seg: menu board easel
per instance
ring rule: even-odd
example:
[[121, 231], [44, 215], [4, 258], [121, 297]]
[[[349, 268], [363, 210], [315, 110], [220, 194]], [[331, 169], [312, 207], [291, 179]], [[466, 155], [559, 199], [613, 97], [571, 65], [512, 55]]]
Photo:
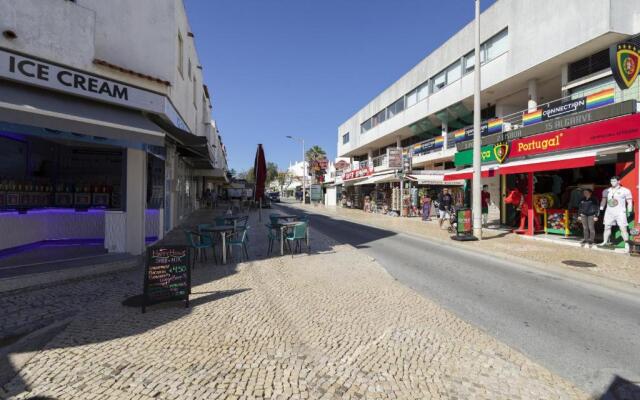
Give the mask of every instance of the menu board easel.
[[155, 246], [147, 248], [147, 261], [145, 265], [144, 286], [142, 312], [146, 313], [146, 306], [168, 301], [185, 301], [185, 307], [189, 307], [189, 295], [191, 291], [191, 287], [190, 248], [186, 246]]

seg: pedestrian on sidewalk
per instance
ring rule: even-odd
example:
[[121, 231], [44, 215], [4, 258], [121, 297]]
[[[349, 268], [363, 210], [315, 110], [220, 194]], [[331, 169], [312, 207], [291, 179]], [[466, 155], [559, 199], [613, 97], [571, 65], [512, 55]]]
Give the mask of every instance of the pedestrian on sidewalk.
[[482, 225], [485, 226], [488, 224], [488, 218], [490, 199], [490, 192], [487, 190], [489, 189], [488, 185], [483, 185], [482, 191], [481, 194], [481, 203]]
[[425, 221], [431, 221], [430, 215], [431, 207], [431, 198], [427, 195], [425, 194], [422, 198], [422, 220]]
[[579, 219], [582, 223], [583, 227], [583, 240], [580, 244], [584, 245], [586, 244], [591, 245], [595, 242], [595, 222], [598, 221], [599, 213], [599, 203], [592, 195], [592, 190], [587, 188], [583, 189], [583, 196], [579, 203], [578, 209], [579, 213]]
[[450, 219], [450, 211], [453, 199], [447, 188], [444, 188], [439, 196], [438, 200], [439, 206], [439, 227], [442, 228], [443, 223], [445, 219], [448, 220]]

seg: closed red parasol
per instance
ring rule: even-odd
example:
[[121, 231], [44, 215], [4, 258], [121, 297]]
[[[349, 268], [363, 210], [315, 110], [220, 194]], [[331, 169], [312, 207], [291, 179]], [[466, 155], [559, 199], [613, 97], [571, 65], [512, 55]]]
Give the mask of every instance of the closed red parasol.
[[264, 198], [267, 173], [266, 161], [262, 144], [258, 144], [258, 146], [254, 164], [255, 181], [255, 185], [254, 200], [257, 201]]

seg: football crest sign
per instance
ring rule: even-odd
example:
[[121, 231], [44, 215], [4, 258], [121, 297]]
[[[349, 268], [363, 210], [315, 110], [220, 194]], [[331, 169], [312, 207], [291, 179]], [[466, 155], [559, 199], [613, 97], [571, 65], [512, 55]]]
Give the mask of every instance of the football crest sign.
[[610, 52], [610, 62], [613, 75], [619, 87], [623, 90], [630, 88], [632, 86], [636, 79], [640, 70], [640, 54], [637, 47], [634, 43], [624, 42], [611, 47]]

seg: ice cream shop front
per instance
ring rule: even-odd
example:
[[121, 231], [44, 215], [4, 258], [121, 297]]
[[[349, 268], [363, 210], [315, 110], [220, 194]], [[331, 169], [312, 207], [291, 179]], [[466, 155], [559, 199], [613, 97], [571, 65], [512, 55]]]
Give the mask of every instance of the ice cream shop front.
[[[0, 50], [0, 277], [9, 269], [19, 264], [38, 263], [43, 257], [48, 261], [114, 253], [141, 255], [147, 245], [163, 235], [165, 187], [165, 141], [169, 124], [175, 130], [186, 125], [170, 121], [178, 114], [165, 96], [141, 88], [60, 65]], [[70, 78], [83, 83], [82, 87], [66, 86]]]

